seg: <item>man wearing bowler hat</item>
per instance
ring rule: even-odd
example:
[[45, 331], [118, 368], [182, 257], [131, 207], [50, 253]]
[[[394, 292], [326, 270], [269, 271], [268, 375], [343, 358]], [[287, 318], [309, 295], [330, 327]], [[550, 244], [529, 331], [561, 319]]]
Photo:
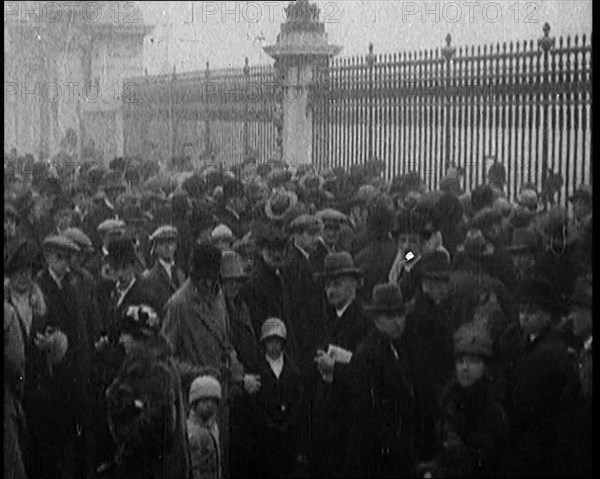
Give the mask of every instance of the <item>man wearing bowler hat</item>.
[[366, 314], [371, 317], [374, 326], [353, 355], [348, 372], [351, 382], [349, 400], [352, 413], [352, 420], [347, 445], [347, 469], [343, 475], [353, 477], [413, 477], [415, 473], [415, 459], [413, 429], [413, 416], [415, 412], [415, 397], [408, 367], [403, 340], [406, 317], [406, 308], [399, 285], [391, 283], [377, 285], [372, 293], [373, 303], [364, 307]]
[[358, 291], [362, 283], [362, 270], [355, 265], [349, 252], [330, 253], [325, 259], [323, 277], [328, 306], [325, 317], [326, 332], [322, 338], [314, 355], [315, 368], [318, 373], [312, 411], [312, 423], [311, 472], [313, 477], [327, 477], [343, 475], [346, 446], [346, 430], [352, 419], [347, 399], [350, 379], [348, 372], [353, 353], [365, 337], [370, 325], [364, 314]]
[[125, 237], [120, 237], [111, 241], [108, 245], [106, 262], [111, 280], [106, 280], [98, 285], [97, 290], [102, 322], [94, 339], [94, 347], [96, 356], [94, 378], [95, 395], [94, 412], [96, 414], [94, 422], [96, 439], [95, 454], [96, 465], [111, 461], [114, 448], [106, 420], [106, 405], [104, 399], [104, 392], [113, 379], [122, 363], [123, 357], [118, 346], [119, 334], [119, 321], [129, 306], [139, 304], [148, 304], [156, 311], [160, 310], [157, 302], [159, 297], [151, 283], [136, 274], [135, 267], [137, 261], [135, 247], [132, 239]]
[[[234, 381], [239, 383], [243, 381], [243, 368], [239, 362], [231, 341], [231, 335], [228, 314], [220, 277], [222, 253], [216, 246], [208, 243], [197, 243], [193, 248], [189, 277], [176, 293], [169, 299], [165, 307], [165, 315], [162, 331], [173, 348], [174, 356], [184, 365], [211, 368], [220, 372], [224, 398], [219, 407], [219, 422], [221, 434], [221, 443], [223, 476], [228, 478], [229, 468], [229, 382]], [[189, 388], [189, 384], [184, 384], [183, 389]]]

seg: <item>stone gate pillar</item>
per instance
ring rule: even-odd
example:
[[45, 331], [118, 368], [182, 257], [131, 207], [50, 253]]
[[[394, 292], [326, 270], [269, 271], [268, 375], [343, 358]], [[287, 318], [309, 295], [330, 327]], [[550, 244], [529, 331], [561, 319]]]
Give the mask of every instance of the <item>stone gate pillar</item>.
[[264, 49], [267, 54], [276, 60], [275, 70], [282, 87], [282, 107], [283, 119], [282, 138], [283, 160], [290, 164], [298, 165], [312, 162], [312, 112], [308, 103], [309, 92], [313, 80], [314, 68], [340, 52], [342, 47], [329, 44], [324, 23], [319, 21], [320, 8], [315, 4], [310, 4], [308, 0], [299, 0], [290, 4], [285, 8], [286, 20], [282, 25], [275, 45], [266, 46]]

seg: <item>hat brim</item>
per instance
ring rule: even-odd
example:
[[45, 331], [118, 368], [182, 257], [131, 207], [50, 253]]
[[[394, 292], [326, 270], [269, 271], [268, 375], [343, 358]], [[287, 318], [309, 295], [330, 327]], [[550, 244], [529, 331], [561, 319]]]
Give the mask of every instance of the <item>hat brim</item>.
[[510, 246], [506, 247], [507, 252], [514, 255], [518, 254], [533, 253], [538, 249], [534, 246], [530, 245], [519, 245], [517, 246]]
[[291, 212], [296, 206], [298, 200], [295, 195], [289, 195], [290, 201], [288, 206], [283, 212], [279, 214], [275, 214], [272, 209], [271, 201], [267, 201], [265, 208], [265, 213], [268, 218], [272, 220], [279, 220], [284, 218], [291, 213]]
[[245, 273], [240, 273], [242, 274], [226, 275], [221, 275], [222, 280], [238, 280], [242, 281], [246, 280], [251, 276]]
[[360, 278], [364, 275], [361, 269], [356, 267], [354, 268], [344, 268], [336, 271], [330, 272], [323, 272], [315, 273], [316, 277], [325, 279], [330, 278], [344, 276], [350, 276]]
[[447, 281], [447, 282], [451, 281], [452, 273], [453, 272], [449, 271], [440, 270], [438, 271], [433, 271], [423, 272], [422, 277], [424, 279], [436, 280], [441, 281]]
[[365, 313], [372, 314], [389, 313], [406, 314], [408, 308], [404, 304], [385, 306], [380, 306], [372, 304], [368, 304], [363, 306], [363, 310]]

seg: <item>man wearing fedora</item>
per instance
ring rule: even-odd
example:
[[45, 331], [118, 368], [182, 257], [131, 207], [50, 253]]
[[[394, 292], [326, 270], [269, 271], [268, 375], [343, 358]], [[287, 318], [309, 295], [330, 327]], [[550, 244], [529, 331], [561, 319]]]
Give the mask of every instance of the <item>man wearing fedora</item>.
[[509, 471], [517, 477], [573, 477], [578, 475], [577, 447], [575, 439], [580, 432], [578, 420], [579, 412], [585, 403], [577, 369], [577, 362], [571, 355], [557, 327], [561, 309], [560, 301], [553, 292], [552, 287], [546, 279], [532, 277], [523, 283], [520, 290], [519, 317], [523, 334], [523, 348], [515, 363], [509, 387], [509, 400], [507, 410], [511, 432], [512, 453], [509, 463]]
[[[364, 314], [358, 292], [362, 282], [362, 270], [355, 266], [351, 256], [348, 252], [330, 253], [326, 258], [323, 278], [328, 306], [325, 317], [326, 332], [321, 338], [316, 351], [313, 350], [315, 369], [318, 374], [315, 388], [312, 412], [311, 476], [316, 477], [333, 477], [343, 475], [346, 449], [346, 430], [352, 419], [347, 399], [350, 379], [348, 372], [353, 353], [367, 334], [370, 325]], [[343, 355], [338, 353], [339, 349], [343, 350]]]
[[348, 372], [351, 382], [349, 398], [352, 420], [348, 437], [346, 477], [413, 477], [416, 473], [415, 468], [414, 431], [415, 397], [403, 343], [406, 314], [406, 307], [398, 284], [388, 283], [374, 287], [373, 302], [364, 308], [374, 325], [353, 355]]

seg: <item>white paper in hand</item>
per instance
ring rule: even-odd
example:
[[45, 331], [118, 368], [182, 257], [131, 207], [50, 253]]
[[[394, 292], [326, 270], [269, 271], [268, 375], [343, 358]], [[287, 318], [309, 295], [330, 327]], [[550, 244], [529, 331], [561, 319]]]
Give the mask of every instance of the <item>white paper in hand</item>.
[[335, 362], [345, 364], [349, 364], [351, 360], [353, 353], [338, 346], [330, 344], [328, 349], [327, 354], [335, 360]]

